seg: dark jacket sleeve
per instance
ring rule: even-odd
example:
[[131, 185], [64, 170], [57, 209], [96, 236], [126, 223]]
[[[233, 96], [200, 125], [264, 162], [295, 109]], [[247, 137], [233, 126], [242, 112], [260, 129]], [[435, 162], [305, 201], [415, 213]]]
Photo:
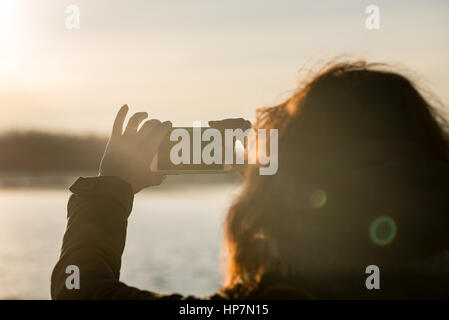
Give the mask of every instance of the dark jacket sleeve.
[[[125, 244], [127, 224], [127, 220], [132, 208], [134, 196], [130, 185], [119, 178], [111, 177], [94, 177], [90, 178], [80, 178], [69, 188], [73, 193], [70, 198], [68, 205], [67, 225], [63, 240], [60, 257], [53, 271], [51, 279], [51, 299], [182, 299], [182, 295], [163, 295], [137, 289], [126, 285], [119, 281], [120, 275], [121, 259]], [[76, 266], [79, 270], [79, 289], [67, 289], [66, 280], [71, 274], [70, 269], [66, 272], [68, 266]]]

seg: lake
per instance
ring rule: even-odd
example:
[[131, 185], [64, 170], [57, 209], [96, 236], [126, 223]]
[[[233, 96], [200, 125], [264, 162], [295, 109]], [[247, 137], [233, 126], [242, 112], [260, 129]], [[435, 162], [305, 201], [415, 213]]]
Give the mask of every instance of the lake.
[[[223, 283], [223, 274], [221, 264], [221, 247], [222, 225], [226, 211], [239, 188], [238, 184], [219, 184], [217, 185], [188, 185], [170, 190], [156, 188], [147, 190], [136, 195], [134, 203], [134, 208], [129, 220], [127, 240], [122, 262], [121, 280], [130, 285], [143, 289], [167, 293], [177, 292], [183, 294], [205, 295], [215, 292]], [[50, 276], [58, 257], [66, 222], [66, 206], [70, 192], [66, 189], [0, 189], [0, 299], [50, 299]]]

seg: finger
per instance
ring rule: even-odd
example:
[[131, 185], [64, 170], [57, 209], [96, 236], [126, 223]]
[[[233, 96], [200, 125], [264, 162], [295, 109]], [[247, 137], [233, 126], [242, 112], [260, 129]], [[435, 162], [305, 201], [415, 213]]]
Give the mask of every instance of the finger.
[[172, 128], [172, 124], [169, 120], [159, 124], [153, 128], [149, 134], [149, 137], [151, 141], [155, 144], [158, 148], [160, 144], [165, 136], [169, 133]]
[[209, 121], [209, 123], [212, 123], [218, 125], [231, 125], [242, 124], [240, 123], [246, 122], [246, 120], [242, 118], [227, 118], [229, 119], [217, 120]]
[[143, 142], [144, 148], [146, 152], [146, 157], [150, 163], [157, 152], [162, 141], [169, 133], [172, 128], [171, 122], [167, 121], [166, 122], [157, 124], [150, 130], [149, 129], [144, 137], [143, 135]]
[[209, 121], [209, 126], [219, 129], [236, 129], [238, 128], [243, 129], [247, 129], [252, 127], [251, 122], [245, 119], [241, 118], [236, 118], [232, 119], [227, 119], [221, 120]]
[[123, 130], [123, 125], [129, 108], [126, 104], [121, 107], [116, 116], [113, 126], [112, 133], [112, 137], [120, 136], [122, 134]]
[[151, 131], [153, 129], [162, 122], [156, 119], [150, 119], [152, 120], [147, 120], [142, 126], [139, 131], [142, 135], [147, 136]]
[[243, 123], [245, 129], [253, 128], [252, 127], [252, 123], [248, 120], [243, 120], [245, 121], [244, 124]]
[[125, 130], [124, 135], [126, 135], [135, 134], [137, 131], [139, 125], [144, 119], [148, 117], [148, 114], [145, 112], [138, 112], [133, 115], [128, 122], [127, 126]]

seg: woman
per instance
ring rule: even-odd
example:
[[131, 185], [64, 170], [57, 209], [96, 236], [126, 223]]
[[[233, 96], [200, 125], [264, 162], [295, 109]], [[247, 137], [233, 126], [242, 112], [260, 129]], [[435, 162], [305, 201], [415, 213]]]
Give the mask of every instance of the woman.
[[[386, 70], [384, 65], [353, 63], [330, 64], [304, 84], [285, 102], [275, 107], [260, 110], [255, 128], [279, 128], [279, 168], [277, 174], [270, 176], [259, 175], [257, 168], [247, 168], [242, 193], [231, 206], [225, 221], [224, 247], [228, 255], [227, 279], [222, 289], [208, 298], [216, 299], [391, 298], [448, 298], [449, 271], [446, 254], [449, 243], [449, 202], [445, 200], [449, 191], [449, 153], [446, 126], [433, 107], [404, 76]], [[99, 177], [80, 178], [70, 189], [73, 193], [68, 205], [68, 224], [63, 243], [61, 257], [52, 274], [52, 297], [60, 299], [98, 298], [103, 299], [181, 299], [180, 295], [162, 295], [129, 287], [119, 281], [120, 264], [126, 236], [127, 218], [131, 211], [134, 194], [143, 188], [160, 184], [165, 177], [148, 171], [149, 164], [154, 156], [162, 139], [171, 128], [171, 123], [149, 120], [137, 131], [138, 126], [148, 116], [143, 113], [133, 114], [123, 134], [122, 129], [127, 109], [125, 105], [119, 112], [101, 164]], [[66, 289], [66, 268], [70, 265], [77, 265], [81, 272], [80, 290]], [[211, 122], [211, 126], [221, 127], [245, 125], [243, 120]], [[376, 281], [367, 272], [373, 264], [378, 272]]]

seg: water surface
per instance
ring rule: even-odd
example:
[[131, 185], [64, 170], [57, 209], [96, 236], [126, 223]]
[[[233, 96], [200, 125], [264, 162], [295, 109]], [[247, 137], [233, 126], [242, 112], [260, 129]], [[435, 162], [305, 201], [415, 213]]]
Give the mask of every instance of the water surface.
[[[232, 198], [238, 190], [236, 184], [206, 186], [187, 186], [173, 190], [160, 191], [156, 189], [138, 194], [135, 199], [133, 212], [129, 219], [128, 236], [122, 263], [121, 280], [130, 285], [144, 289], [162, 292], [178, 292], [184, 294], [206, 295], [213, 292], [220, 287], [223, 277], [220, 257], [223, 218]], [[29, 299], [47, 299], [51, 296], [49, 292], [51, 271], [57, 260], [66, 223], [66, 206], [69, 192], [62, 189], [16, 189], [8, 190], [2, 189], [0, 195], [0, 299], [8, 298]]]

